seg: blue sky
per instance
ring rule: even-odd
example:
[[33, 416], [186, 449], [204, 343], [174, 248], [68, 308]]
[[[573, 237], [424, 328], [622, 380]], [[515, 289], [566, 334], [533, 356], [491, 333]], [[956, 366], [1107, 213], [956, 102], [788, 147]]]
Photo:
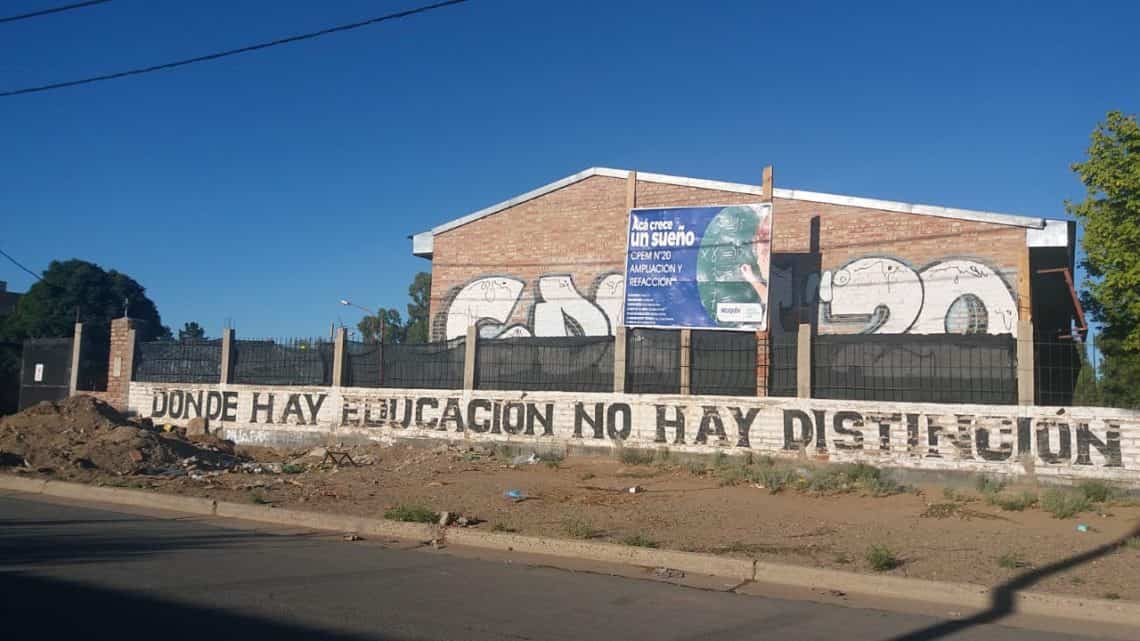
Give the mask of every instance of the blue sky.
[[[354, 325], [361, 313], [336, 304], [345, 295], [362, 305], [404, 307], [411, 275], [431, 264], [410, 254], [408, 235], [594, 165], [757, 183], [763, 164], [775, 164], [777, 186], [1043, 216], [1064, 216], [1063, 200], [1081, 198], [1082, 188], [1067, 166], [1082, 157], [1091, 130], [1110, 108], [1135, 113], [1140, 105], [1140, 57], [1134, 46], [1140, 3], [961, 2], [957, 3], [563, 2], [473, 0], [467, 4], [356, 31], [168, 72], [0, 100], [0, 247], [37, 271], [54, 258], [80, 257], [130, 274], [144, 285], [171, 327], [196, 319], [214, 336], [228, 318], [243, 336], [321, 335], [333, 321]], [[82, 10], [0, 25], [0, 89], [14, 88], [176, 59], [389, 13], [413, 3], [381, 1], [119, 0]], [[22, 292], [32, 280], [8, 262], [0, 262], [0, 279]], [[60, 4], [53, 0], [5, 0], [0, 15]]]

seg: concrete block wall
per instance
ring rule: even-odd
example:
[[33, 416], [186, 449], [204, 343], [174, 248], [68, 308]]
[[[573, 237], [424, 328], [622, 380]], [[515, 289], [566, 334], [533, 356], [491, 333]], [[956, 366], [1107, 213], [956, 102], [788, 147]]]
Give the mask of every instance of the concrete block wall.
[[801, 460], [866, 463], [904, 469], [1013, 475], [1068, 482], [1097, 477], [1140, 489], [1140, 412], [1094, 408], [968, 405], [796, 399], [533, 392], [454, 391], [317, 387], [262, 387], [243, 385], [171, 385], [134, 382], [130, 388], [129, 409], [160, 423], [183, 425], [196, 416], [207, 416], [212, 429], [240, 443], [292, 447], [331, 442], [390, 442], [400, 439], [505, 443], [540, 448], [564, 448], [572, 446], [659, 448], [688, 453], [761, 454]]

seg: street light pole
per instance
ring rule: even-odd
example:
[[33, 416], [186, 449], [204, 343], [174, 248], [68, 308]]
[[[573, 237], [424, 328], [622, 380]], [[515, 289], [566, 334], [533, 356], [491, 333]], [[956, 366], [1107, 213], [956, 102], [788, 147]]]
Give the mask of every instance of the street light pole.
[[340, 305], [349, 306], [362, 310], [370, 315], [375, 314], [379, 319], [380, 323], [379, 342], [383, 345], [386, 325], [385, 315], [379, 310], [375, 312], [367, 308], [352, 302], [347, 299], [340, 299]]

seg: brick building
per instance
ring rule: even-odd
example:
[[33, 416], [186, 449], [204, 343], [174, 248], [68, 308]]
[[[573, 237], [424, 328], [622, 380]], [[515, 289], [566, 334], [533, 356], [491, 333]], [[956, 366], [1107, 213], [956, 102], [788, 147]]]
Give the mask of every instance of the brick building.
[[769, 315], [772, 336], [795, 331], [800, 323], [811, 323], [815, 334], [988, 334], [1014, 337], [1024, 332], [1051, 339], [1083, 329], [1083, 318], [1071, 286], [1076, 225], [1070, 221], [978, 211], [771, 187], [771, 181], [750, 185], [594, 167], [414, 235], [413, 254], [432, 260], [432, 340], [454, 339], [475, 323], [482, 338], [611, 333], [621, 321], [628, 214], [631, 208], [773, 203], [773, 239]]

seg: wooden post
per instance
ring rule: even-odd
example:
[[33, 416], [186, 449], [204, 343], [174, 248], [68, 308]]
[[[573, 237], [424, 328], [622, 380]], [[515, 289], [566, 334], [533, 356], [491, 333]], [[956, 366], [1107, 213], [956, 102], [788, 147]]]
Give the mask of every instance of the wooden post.
[[680, 395], [689, 395], [691, 392], [691, 329], [680, 329]]
[[768, 165], [763, 168], [762, 175], [762, 193], [761, 197], [763, 201], [770, 202], [773, 198], [773, 165]]
[[78, 390], [78, 380], [81, 361], [83, 334], [83, 324], [80, 322], [76, 322], [74, 328], [71, 361], [71, 366], [69, 380], [69, 396], [75, 395]]
[[619, 324], [615, 330], [614, 354], [613, 369], [613, 391], [616, 393], [625, 393], [625, 381], [627, 361], [627, 332], [625, 326]]
[[797, 398], [811, 398], [812, 394], [812, 329], [810, 323], [801, 323], [798, 328], [797, 341]]
[[765, 330], [757, 330], [755, 334], [756, 338], [756, 395], [759, 397], [764, 397], [768, 395], [769, 368], [769, 332]]
[[233, 372], [233, 350], [234, 330], [231, 328], [224, 328], [222, 335], [220, 377], [219, 384], [231, 384]]
[[465, 349], [463, 389], [466, 391], [474, 390], [476, 369], [477, 345], [477, 333], [475, 325], [469, 325], [467, 329]]
[[346, 361], [345, 357], [346, 345], [346, 329], [342, 327], [336, 330], [334, 342], [334, 354], [332, 378], [332, 385], [335, 387], [341, 387], [343, 383]]

